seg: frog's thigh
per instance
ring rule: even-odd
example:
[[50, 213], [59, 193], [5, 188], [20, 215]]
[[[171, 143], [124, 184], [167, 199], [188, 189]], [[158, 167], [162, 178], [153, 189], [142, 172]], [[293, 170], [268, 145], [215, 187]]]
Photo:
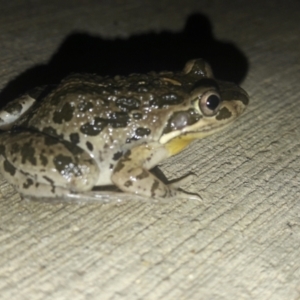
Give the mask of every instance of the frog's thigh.
[[16, 186], [17, 190], [26, 195], [32, 194], [33, 191], [38, 189], [41, 197], [43, 193], [43, 185], [49, 188], [44, 189], [46, 197], [57, 197], [57, 190], [65, 189], [74, 192], [91, 190], [97, 180], [99, 174], [99, 170], [97, 166], [88, 154], [78, 147], [68, 142], [61, 142], [53, 138], [44, 135], [40, 133], [26, 132], [7, 132], [0, 135], [0, 170], [4, 177], [11, 183]]
[[[120, 159], [113, 172], [112, 179], [113, 183], [121, 189], [122, 191], [154, 198], [162, 198], [171, 197], [179, 194], [179, 192], [170, 186], [166, 185], [157, 178], [150, 172], [149, 173], [148, 168], [152, 167], [162, 159], [164, 159], [167, 155], [164, 148], [156, 149], [142, 145], [133, 149]], [[162, 158], [154, 157], [158, 155]]]
[[[6, 166], [10, 163], [6, 162], [5, 168], [1, 161], [0, 166], [0, 170], [1, 174], [4, 174], [5, 179], [10, 182], [21, 195], [30, 199], [33, 198], [44, 198], [48, 199], [53, 198], [67, 198], [70, 193], [69, 189], [62, 187], [53, 185], [49, 182], [48, 184], [39, 183], [33, 178], [29, 176], [22, 171], [15, 169], [14, 170], [10, 167]], [[9, 167], [10, 171], [9, 176], [8, 176], [7, 172]]]

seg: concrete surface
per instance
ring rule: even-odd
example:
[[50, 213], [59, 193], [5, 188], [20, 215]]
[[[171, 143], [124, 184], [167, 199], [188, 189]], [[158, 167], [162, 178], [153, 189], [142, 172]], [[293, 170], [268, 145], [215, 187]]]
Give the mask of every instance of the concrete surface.
[[250, 106], [239, 121], [222, 133], [196, 142], [179, 155], [163, 163], [161, 168], [168, 178], [175, 178], [189, 171], [196, 173], [198, 178], [185, 189], [201, 193], [204, 202], [175, 200], [164, 203], [156, 203], [133, 200], [121, 204], [77, 203], [52, 203], [22, 201], [9, 184], [1, 178], [0, 185], [0, 299], [285, 299], [300, 299], [300, 190], [299, 183], [300, 153], [300, 64], [299, 19], [300, 4], [299, 0], [273, 1], [207, 1], [203, 0], [117, 1], [68, 0], [64, 1], [20, 1], [0, 1], [0, 71], [1, 105], [25, 90], [42, 83], [56, 81], [71, 71], [89, 71], [101, 74], [126, 74], [130, 72], [181, 68], [186, 59], [202, 56], [210, 61], [217, 75], [223, 79], [239, 81], [251, 96]]

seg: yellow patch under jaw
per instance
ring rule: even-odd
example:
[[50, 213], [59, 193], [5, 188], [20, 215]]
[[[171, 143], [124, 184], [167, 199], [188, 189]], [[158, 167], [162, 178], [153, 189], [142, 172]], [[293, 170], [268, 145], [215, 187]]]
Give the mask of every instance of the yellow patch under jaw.
[[186, 147], [193, 141], [196, 139], [192, 137], [189, 137], [188, 135], [186, 136], [180, 136], [173, 139], [166, 143], [165, 147], [170, 155], [171, 156], [176, 154], [180, 152]]

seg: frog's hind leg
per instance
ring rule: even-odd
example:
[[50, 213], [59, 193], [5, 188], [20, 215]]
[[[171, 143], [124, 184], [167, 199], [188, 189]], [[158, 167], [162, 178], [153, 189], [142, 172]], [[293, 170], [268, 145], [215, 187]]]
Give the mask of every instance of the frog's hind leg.
[[50, 200], [54, 198], [63, 200], [69, 197], [70, 191], [67, 189], [59, 186], [55, 186], [53, 183], [49, 181], [49, 184], [39, 183], [36, 178], [30, 176], [21, 170], [15, 169], [11, 166], [10, 166], [8, 161], [4, 162], [0, 158], [0, 172], [4, 175], [5, 179], [13, 185], [15, 189], [23, 198], [27, 199], [46, 200]]
[[99, 170], [93, 159], [85, 152], [80, 148], [68, 142], [63, 142], [51, 137], [42, 134], [38, 132], [19, 132], [5, 132], [0, 135], [0, 171], [7, 181], [11, 183], [22, 195], [35, 198], [56, 198], [66, 196], [71, 192], [83, 192], [91, 190], [95, 184], [99, 175]]

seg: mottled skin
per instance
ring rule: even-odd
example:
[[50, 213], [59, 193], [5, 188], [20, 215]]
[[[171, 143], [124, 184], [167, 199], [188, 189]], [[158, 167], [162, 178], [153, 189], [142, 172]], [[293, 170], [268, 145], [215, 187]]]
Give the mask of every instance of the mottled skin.
[[245, 91], [234, 84], [216, 81], [209, 66], [202, 59], [189, 61], [182, 72], [174, 73], [168, 72], [141, 74], [133, 74], [127, 77], [117, 76], [113, 78], [86, 74], [75, 74], [68, 77], [56, 87], [44, 87], [36, 89], [9, 104], [0, 111], [0, 129], [4, 130], [0, 137], [0, 171], [8, 181], [12, 183], [22, 195], [31, 197], [64, 198], [71, 194], [91, 191], [94, 187], [113, 184], [125, 192], [154, 198], [189, 197], [186, 193], [163, 183], [148, 171], [163, 160], [181, 151], [193, 140], [204, 137], [220, 130], [237, 118], [244, 110], [249, 101]]

